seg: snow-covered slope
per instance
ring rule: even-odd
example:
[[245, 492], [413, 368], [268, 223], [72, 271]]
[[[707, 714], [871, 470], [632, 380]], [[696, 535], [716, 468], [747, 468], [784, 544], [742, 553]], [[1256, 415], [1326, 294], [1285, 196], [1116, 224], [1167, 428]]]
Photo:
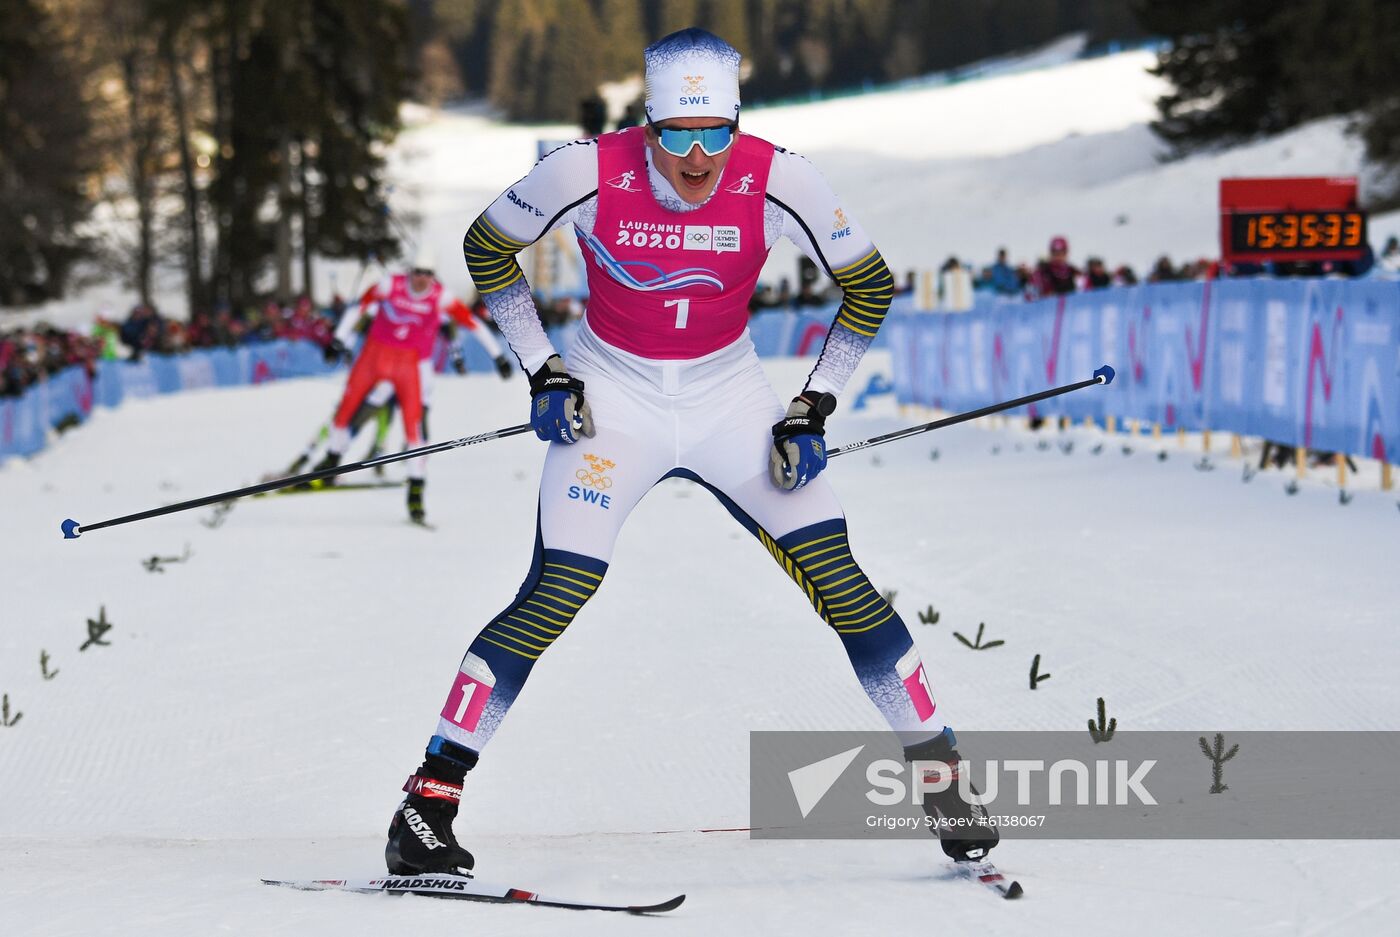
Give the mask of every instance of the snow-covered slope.
[[[745, 835], [654, 832], [745, 825], [750, 729], [879, 727], [835, 640], [772, 561], [704, 491], [680, 481], [659, 485], [628, 522], [603, 589], [543, 661], [471, 780], [459, 830], [489, 876], [564, 895], [656, 899], [687, 890], [690, 900], [666, 922], [557, 911], [273, 891], [256, 879], [374, 872], [386, 822], [431, 730], [449, 678], [474, 630], [513, 596], [530, 554], [539, 443], [520, 437], [434, 458], [427, 493], [435, 534], [405, 524], [401, 490], [279, 497], [242, 502], [213, 530], [207, 509], [60, 540], [60, 518], [92, 521], [252, 481], [293, 455], [338, 397], [335, 378], [182, 394], [105, 411], [38, 457], [1, 468], [0, 687], [19, 722], [0, 730], [0, 932], [10, 935], [173, 934], [631, 933], [663, 927], [668, 934], [1035, 933], [1383, 933], [1398, 901], [1395, 843], [1006, 842], [995, 858], [1027, 886], [1027, 900], [1003, 904], [949, 878], [935, 846], [917, 843], [752, 842]], [[961, 427], [832, 462], [861, 562], [910, 623], [950, 721], [962, 728], [1080, 729], [1102, 695], [1124, 729], [1393, 729], [1400, 704], [1395, 519], [1389, 498], [1371, 490], [1345, 508], [1319, 483], [1288, 499], [1275, 473], [1241, 486], [1238, 471], [1195, 472], [1188, 453], [1093, 454], [1084, 430], [1071, 454], [1039, 450], [1024, 431]], [[520, 383], [477, 377], [440, 382], [433, 426], [446, 437], [514, 423], [522, 417]], [[832, 442], [859, 439], [900, 424], [888, 403], [870, 415], [838, 414]], [[950, 636], [982, 621], [1006, 647], [973, 655]], [[107, 647], [79, 649], [100, 606], [113, 626]], [[805, 363], [769, 362], [778, 389], [800, 385]], [[1031, 694], [1025, 672], [1037, 652], [1055, 678]], [[139, 561], [188, 548], [189, 562], [148, 573]], [[914, 612], [932, 602], [940, 624], [921, 627]]]
[[[1150, 51], [1136, 51], [940, 86], [903, 88], [809, 104], [753, 109], [744, 113], [744, 128], [812, 158], [897, 271], [937, 268], [950, 253], [977, 264], [989, 263], [998, 247], [1007, 247], [1013, 260], [1034, 262], [1054, 234], [1068, 236], [1074, 261], [1093, 254], [1143, 270], [1163, 252], [1178, 260], [1218, 255], [1217, 184], [1222, 175], [1348, 175], [1364, 171], [1360, 143], [1345, 135], [1343, 119], [1316, 122], [1271, 140], [1173, 163], [1160, 163], [1162, 147], [1147, 127], [1164, 84], [1147, 73], [1155, 58]], [[459, 257], [462, 234], [475, 216], [535, 161], [539, 141], [571, 139], [576, 127], [503, 125], [481, 107], [434, 112], [411, 106], [405, 111], [409, 124], [391, 153], [393, 210], [407, 231], [433, 246], [447, 285], [466, 294], [472, 287]], [[111, 284], [22, 316], [76, 324], [89, 322], [102, 304], [123, 315], [131, 293]], [[321, 263], [318, 268], [318, 296], [369, 282], [354, 263]], [[181, 280], [172, 269], [161, 277], [161, 303], [182, 315]], [[784, 242], [769, 261], [768, 279], [792, 276], [796, 251]], [[1400, 230], [1400, 213], [1372, 219], [1371, 234], [1376, 245]]]
[[[1142, 273], [1164, 252], [1176, 260], [1218, 256], [1218, 180], [1227, 175], [1346, 175], [1363, 172], [1362, 146], [1344, 133], [1343, 119], [1320, 121], [1267, 141], [1163, 164], [1163, 147], [1148, 128], [1166, 84], [1146, 72], [1156, 59], [1149, 51], [1136, 51], [945, 86], [891, 90], [815, 103], [755, 109], [743, 115], [743, 128], [811, 158], [872, 236], [895, 271], [937, 268], [950, 253], [977, 264], [990, 263], [998, 247], [1007, 246], [1012, 260], [1035, 262], [1053, 234], [1068, 236], [1076, 263], [1095, 253], [1112, 265], [1128, 262]], [[455, 257], [464, 228], [487, 203], [529, 168], [538, 140], [569, 138], [571, 127], [500, 127], [483, 114], [444, 112], [404, 134], [398, 149], [399, 205], [419, 216], [439, 256]], [[765, 277], [795, 276], [796, 249], [784, 242], [774, 250]], [[1373, 241], [1400, 231], [1400, 215], [1372, 219]], [[470, 288], [465, 271], [447, 268], [458, 288]]]

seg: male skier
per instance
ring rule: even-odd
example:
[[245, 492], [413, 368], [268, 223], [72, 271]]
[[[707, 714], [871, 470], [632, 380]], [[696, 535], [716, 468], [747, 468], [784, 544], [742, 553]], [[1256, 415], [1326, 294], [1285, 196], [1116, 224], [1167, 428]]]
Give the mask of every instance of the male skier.
[[[455, 674], [422, 764], [409, 780], [389, 830], [385, 861], [393, 874], [470, 870], [474, 859], [452, 834], [462, 785], [535, 665], [604, 579], [618, 530], [633, 507], [663, 477], [685, 477], [707, 487], [785, 569], [840, 639], [862, 686], [891, 727], [907, 739], [906, 758], [958, 764], [954, 738], [937, 711], [928, 676], [906, 626], [852, 559], [842, 509], [825, 478], [824, 422], [878, 328], [893, 296], [894, 280], [872, 243], [807, 160], [739, 131], [739, 53], [717, 36], [689, 28], [661, 39], [645, 51], [647, 124], [558, 147], [490, 205], [465, 234], [464, 251], [472, 277], [532, 384], [531, 424], [539, 438], [550, 442], [540, 483], [537, 538], [532, 567], [515, 600], [480, 630]], [[785, 409], [766, 380], [746, 329], [748, 302], [768, 251], [780, 236], [788, 236], [841, 287], [845, 296], [806, 384]], [[543, 331], [515, 253], [566, 222], [574, 225], [587, 262], [589, 305], [576, 339], [563, 361]], [[930, 815], [966, 825], [940, 828], [942, 848], [954, 859], [980, 859], [998, 840], [980, 805], [965, 804], [953, 784], [923, 802]]]
[[[469, 309], [435, 278], [432, 254], [421, 250], [409, 273], [391, 276], [365, 291], [358, 316], [345, 314], [326, 353], [343, 355], [362, 319], [372, 316], [363, 348], [351, 369], [344, 394], [333, 417], [326, 456], [316, 465], [317, 470], [336, 467], [351, 440], [351, 423], [362, 403], [381, 382], [391, 385], [402, 414], [407, 448], [423, 445], [427, 434], [426, 416], [432, 384], [433, 366], [432, 353], [439, 331], [451, 330], [453, 321], [463, 324], [493, 357], [503, 379], [509, 376], [512, 368], [488, 330], [477, 324]], [[425, 523], [424, 497], [426, 456], [409, 460], [407, 506], [412, 522]], [[382, 392], [381, 403], [388, 401], [388, 392]]]

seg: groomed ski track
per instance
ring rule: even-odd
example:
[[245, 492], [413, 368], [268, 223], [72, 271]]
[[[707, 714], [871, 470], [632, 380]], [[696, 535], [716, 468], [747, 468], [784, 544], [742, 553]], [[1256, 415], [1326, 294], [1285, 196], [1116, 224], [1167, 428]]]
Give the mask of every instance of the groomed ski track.
[[[528, 562], [541, 443], [525, 436], [433, 458], [426, 498], [434, 536], [405, 525], [402, 490], [242, 502], [212, 529], [209, 508], [61, 541], [62, 517], [92, 521], [253, 481], [294, 454], [336, 401], [339, 379], [191, 393], [106, 410], [35, 459], [0, 467], [4, 628], [0, 628], [0, 688], [21, 720], [0, 730], [0, 927], [7, 935], [346, 934], [617, 934], [664, 927], [667, 934], [1033, 933], [1236, 934], [1383, 933], [1397, 909], [1395, 843], [1006, 842], [993, 858], [1028, 891], [1022, 902], [997, 902], [957, 879], [931, 843], [751, 842], [743, 833], [651, 833], [747, 824], [748, 730], [879, 727], [832, 636], [786, 577], [705, 491], [678, 480], [657, 486], [625, 528], [603, 589], [547, 656], [468, 784], [460, 835], [478, 855], [484, 876], [551, 893], [633, 901], [687, 892], [687, 903], [663, 921], [512, 907], [269, 890], [258, 879], [377, 873], [383, 833], [405, 775], [415, 766], [465, 642], [514, 592]], [[1344, 507], [1322, 478], [1288, 498], [1277, 471], [1244, 484], [1221, 439], [1214, 473], [1193, 470], [1198, 454], [1138, 440], [1131, 455], [1078, 428], [1070, 455], [1023, 430], [964, 426], [849, 456], [828, 469], [847, 510], [857, 556], [911, 625], [950, 723], [986, 729], [1082, 729], [1100, 695], [1123, 729], [1390, 729], [1399, 710], [1395, 499], [1371, 488]], [[524, 381], [443, 378], [431, 420], [440, 438], [513, 424], [525, 413]], [[849, 394], [828, 435], [834, 445], [904, 425], [888, 398], [852, 414]], [[766, 363], [781, 393], [801, 386], [809, 361]], [[982, 623], [1006, 646], [975, 654], [951, 638]], [[104, 645], [78, 651], [101, 605], [113, 627]], [[180, 555], [188, 543], [191, 559], [148, 574], [141, 559]], [[1035, 653], [1053, 678], [1031, 693], [1026, 674]], [[915, 613], [932, 603], [942, 621], [924, 627]], [[873, 354], [852, 386], [889, 363]]]

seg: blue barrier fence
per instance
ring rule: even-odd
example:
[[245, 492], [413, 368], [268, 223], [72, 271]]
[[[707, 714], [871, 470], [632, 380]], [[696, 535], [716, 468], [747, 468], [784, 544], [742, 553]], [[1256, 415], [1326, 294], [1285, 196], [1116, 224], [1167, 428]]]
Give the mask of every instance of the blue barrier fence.
[[[323, 375], [336, 369], [324, 363], [320, 346], [304, 341], [276, 341], [230, 349], [197, 350], [178, 356], [148, 355], [139, 362], [102, 361], [93, 379], [80, 367], [72, 367], [41, 381], [19, 398], [0, 398], [0, 460], [16, 455], [30, 455], [43, 449], [50, 428], [70, 421], [86, 421], [96, 403], [113, 409], [125, 400], [200, 388], [248, 385], [283, 378]], [[766, 312], [751, 319], [750, 331], [761, 356], [817, 354], [836, 310], [832, 307], [794, 313]], [[479, 344], [463, 333], [457, 339], [472, 373], [491, 373], [493, 362]], [[556, 347], [567, 348], [577, 326], [571, 325], [550, 331]], [[449, 354], [441, 342], [436, 354], [438, 371], [445, 367]]]
[[1281, 443], [1359, 455], [1393, 463], [1400, 460], [1400, 282], [1381, 280], [1239, 280], [1154, 284], [1077, 294], [1034, 302], [985, 305], [963, 314], [892, 313], [887, 322], [897, 400], [952, 410], [965, 410], [1086, 378], [1102, 363], [1113, 365], [1119, 377], [1110, 387], [1063, 396], [1020, 411], [1034, 415], [1127, 419], [1192, 431], [1211, 430], [1261, 436]]
[[32, 386], [21, 397], [0, 399], [0, 460], [13, 455], [31, 455], [44, 447], [49, 429], [66, 422], [87, 420], [95, 404], [117, 408], [126, 398], [140, 398], [192, 389], [255, 384], [271, 380], [328, 373], [333, 369], [324, 362], [320, 348], [310, 342], [276, 341], [230, 349], [200, 350], [177, 356], [148, 355], [139, 362], [102, 361], [91, 379], [82, 367], [70, 367]]

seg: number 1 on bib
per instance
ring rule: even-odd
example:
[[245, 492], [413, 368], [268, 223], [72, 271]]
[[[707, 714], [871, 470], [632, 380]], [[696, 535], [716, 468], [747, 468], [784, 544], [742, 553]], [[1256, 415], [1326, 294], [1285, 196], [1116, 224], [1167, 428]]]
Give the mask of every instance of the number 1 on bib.
[[673, 306], [677, 307], [676, 321], [675, 326], [676, 329], [685, 329], [687, 325], [690, 299], [678, 299], [676, 300], [669, 300], [664, 303], [664, 307], [668, 308]]

